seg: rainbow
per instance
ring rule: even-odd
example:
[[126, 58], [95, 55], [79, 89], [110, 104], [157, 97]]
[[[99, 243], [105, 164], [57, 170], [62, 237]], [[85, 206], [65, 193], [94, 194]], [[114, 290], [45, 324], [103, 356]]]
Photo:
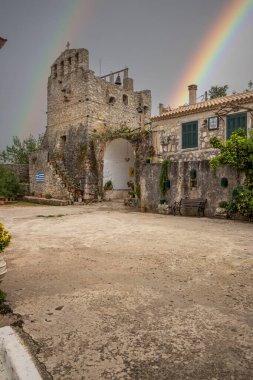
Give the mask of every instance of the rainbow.
[[174, 96], [170, 100], [172, 105], [177, 107], [177, 106], [185, 104], [187, 101], [187, 85], [194, 84], [200, 85], [210, 73], [224, 52], [229, 43], [239, 31], [245, 20], [250, 14], [253, 9], [253, 0], [233, 0], [230, 5], [225, 7], [221, 13], [220, 17], [215, 22], [202, 41], [196, 52], [194, 53], [192, 61], [188, 63], [187, 68], [181, 78], [179, 83], [173, 92]]
[[37, 52], [40, 58], [40, 64], [36, 66], [30, 76], [30, 80], [29, 84], [25, 90], [23, 99], [20, 103], [19, 107], [16, 113], [15, 122], [15, 130], [13, 134], [20, 136], [23, 138], [30, 134], [33, 126], [36, 126], [37, 131], [41, 130], [42, 125], [38, 125], [38, 119], [41, 120], [41, 113], [45, 115], [46, 109], [42, 109], [41, 99], [46, 97], [47, 78], [49, 74], [49, 67], [57, 57], [57, 51], [60, 55], [59, 49], [66, 46], [67, 41], [75, 41], [80, 33], [80, 29], [90, 20], [90, 15], [94, 7], [94, 1], [90, 0], [70, 0], [62, 11], [62, 16], [61, 21], [57, 27], [57, 31], [53, 37], [41, 50]]

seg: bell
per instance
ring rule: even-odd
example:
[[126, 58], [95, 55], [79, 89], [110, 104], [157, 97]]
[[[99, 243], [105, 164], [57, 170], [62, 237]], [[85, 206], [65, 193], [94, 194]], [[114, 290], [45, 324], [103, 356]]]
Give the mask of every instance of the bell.
[[119, 73], [118, 75], [115, 82], [116, 85], [121, 85], [121, 83], [122, 85], [121, 80]]

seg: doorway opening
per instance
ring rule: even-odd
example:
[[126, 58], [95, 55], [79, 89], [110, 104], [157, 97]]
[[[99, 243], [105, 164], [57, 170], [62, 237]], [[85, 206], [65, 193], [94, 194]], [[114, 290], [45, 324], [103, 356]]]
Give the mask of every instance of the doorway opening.
[[122, 138], [119, 138], [112, 141], [107, 147], [105, 151], [104, 158], [103, 181], [103, 186], [111, 182], [113, 190], [111, 192], [111, 198], [118, 198], [122, 199], [127, 197], [129, 189], [127, 182], [134, 181], [134, 164], [135, 160], [133, 147], [130, 142]]

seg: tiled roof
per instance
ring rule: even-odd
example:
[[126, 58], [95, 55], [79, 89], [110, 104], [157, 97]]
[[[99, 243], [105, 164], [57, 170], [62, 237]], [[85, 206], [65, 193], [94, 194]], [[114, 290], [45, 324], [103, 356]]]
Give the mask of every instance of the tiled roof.
[[231, 106], [239, 104], [248, 103], [253, 102], [253, 92], [246, 92], [244, 93], [236, 94], [209, 100], [189, 105], [179, 107], [171, 110], [161, 115], [152, 117], [152, 121], [164, 120], [180, 116], [186, 115], [203, 112], [208, 110], [212, 110], [221, 107]]

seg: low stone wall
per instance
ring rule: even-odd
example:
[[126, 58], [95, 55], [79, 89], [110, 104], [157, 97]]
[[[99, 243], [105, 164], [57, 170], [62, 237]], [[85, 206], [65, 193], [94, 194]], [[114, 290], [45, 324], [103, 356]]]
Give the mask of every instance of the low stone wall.
[[66, 206], [70, 204], [71, 203], [67, 200], [53, 199], [40, 198], [31, 196], [25, 196], [23, 199], [28, 202], [42, 204], [50, 205], [55, 206]]
[[[159, 177], [161, 168], [161, 164], [146, 164], [143, 169], [140, 183], [141, 185], [141, 203], [149, 210], [157, 211], [161, 199], [165, 198], [168, 204], [172, 204], [182, 198], [202, 198], [207, 199], [207, 203], [205, 211], [205, 215], [209, 216], [213, 216], [217, 207], [221, 201], [227, 201], [230, 196], [232, 188], [238, 184], [237, 174], [234, 169], [226, 167], [218, 169], [216, 176], [214, 176], [210, 167], [208, 159], [203, 161], [172, 162], [169, 176], [170, 182], [170, 186], [165, 195], [161, 197], [159, 185]], [[195, 183], [192, 181], [190, 175], [191, 169], [195, 169], [197, 174]], [[225, 188], [221, 186], [221, 180], [224, 176], [228, 179], [228, 186]], [[196, 215], [196, 210], [190, 210], [186, 212], [188, 213]]]

